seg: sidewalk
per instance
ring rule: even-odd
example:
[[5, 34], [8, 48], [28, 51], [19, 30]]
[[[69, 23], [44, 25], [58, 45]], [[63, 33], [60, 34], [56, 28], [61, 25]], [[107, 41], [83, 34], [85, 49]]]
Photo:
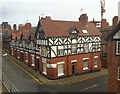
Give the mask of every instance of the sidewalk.
[[[38, 72], [40, 71], [36, 71], [24, 63], [20, 61], [14, 57], [12, 56], [8, 53], [7, 57], [12, 61], [14, 62], [20, 66], [32, 75], [36, 78], [37, 78], [37, 81], [38, 79], [40, 83], [43, 84], [58, 85], [66, 85], [78, 82], [90, 79], [94, 78], [108, 74], [108, 73], [107, 69], [102, 68], [101, 71], [90, 73], [86, 73], [88, 74], [74, 76], [66, 78], [58, 79], [54, 80], [50, 80], [45, 77]], [[3, 53], [7, 53], [4, 51], [3, 49]]]

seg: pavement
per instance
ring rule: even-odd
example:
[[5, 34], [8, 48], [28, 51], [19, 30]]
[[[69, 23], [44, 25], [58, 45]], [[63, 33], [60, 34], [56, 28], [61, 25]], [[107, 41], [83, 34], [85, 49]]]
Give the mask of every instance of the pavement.
[[63, 78], [54, 80], [50, 80], [45, 77], [39, 73], [40, 72], [33, 69], [24, 63], [20, 61], [14, 57], [9, 54], [10, 53], [5, 52], [5, 50], [3, 50], [3, 53], [7, 53], [7, 55], [6, 55], [9, 60], [10, 60], [25, 71], [38, 81], [40, 84], [44, 84], [55, 85], [66, 85], [79, 82], [82, 81], [95, 78], [101, 76], [103, 76], [108, 74], [108, 70], [106, 68], [102, 68], [101, 70], [97, 72], [89, 73], [84, 74], [70, 77], [67, 78]]

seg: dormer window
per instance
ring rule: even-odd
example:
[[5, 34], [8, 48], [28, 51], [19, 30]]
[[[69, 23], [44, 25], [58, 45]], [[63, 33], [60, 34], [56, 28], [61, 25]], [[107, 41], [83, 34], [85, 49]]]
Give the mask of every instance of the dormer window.
[[73, 30], [72, 30], [70, 34], [71, 34], [72, 39], [76, 39], [78, 34], [78, 33], [75, 29]]
[[120, 55], [120, 41], [117, 41], [116, 50], [116, 54], [119, 55]]
[[77, 34], [77, 32], [78, 31], [74, 30], [73, 29], [72, 34]]
[[86, 30], [82, 30], [82, 33], [87, 34], [89, 32]]

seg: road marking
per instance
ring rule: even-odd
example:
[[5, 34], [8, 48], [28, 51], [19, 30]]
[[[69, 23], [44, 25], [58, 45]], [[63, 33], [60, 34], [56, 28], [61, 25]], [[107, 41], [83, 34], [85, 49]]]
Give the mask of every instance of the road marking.
[[96, 78], [102, 76], [107, 75], [107, 73], [103, 74], [102, 74], [98, 76], [93, 76], [83, 79], [79, 80], [79, 79], [72, 82], [66, 83], [66, 82], [63, 84], [69, 85], [70, 84], [79, 82], [91, 79]]
[[10, 60], [16, 65], [24, 71], [36, 81], [40, 84], [43, 84], [43, 82], [42, 82], [34, 76], [29, 72], [22, 67], [9, 57], [6, 57]]
[[99, 85], [96, 84], [95, 85], [85, 88], [79, 91], [84, 91], [95, 87]]

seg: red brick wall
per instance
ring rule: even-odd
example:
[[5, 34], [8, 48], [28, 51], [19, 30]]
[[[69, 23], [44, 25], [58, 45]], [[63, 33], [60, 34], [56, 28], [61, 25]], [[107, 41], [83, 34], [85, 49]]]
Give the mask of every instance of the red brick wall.
[[[57, 62], [61, 62], [64, 61], [65, 62], [64, 65], [64, 75], [62, 76], [68, 76], [72, 75], [72, 65], [71, 61], [73, 60], [77, 60], [76, 64], [75, 65], [76, 67], [75, 72], [76, 74], [79, 73], [87, 72], [92, 70], [92, 71], [97, 69], [101, 69], [100, 55], [99, 52], [94, 53], [85, 54], [77, 55], [70, 56], [66, 57], [68, 56], [64, 57], [50, 59], [50, 62], [48, 63], [53, 64], [57, 64]], [[58, 65], [56, 68], [47, 68], [47, 77], [53, 79], [60, 78], [57, 76], [58, 72], [58, 67], [57, 69]], [[87, 70], [83, 70], [83, 58], [90, 58], [88, 59], [89, 65], [89, 69]], [[94, 68], [94, 65], [93, 60], [94, 56], [98, 56], [98, 67], [96, 68]], [[68, 60], [68, 64], [67, 66], [67, 62]]]
[[120, 56], [116, 56], [116, 51], [115, 53], [116, 45], [116, 41], [111, 41], [110, 39], [108, 47], [108, 78], [109, 76], [108, 81], [108, 91], [111, 92], [118, 92], [116, 91], [120, 90], [120, 88], [118, 88], [118, 79], [117, 81], [118, 73], [118, 63], [119, 61], [120, 62], [119, 60], [118, 62], [118, 57], [119, 59], [120, 57]]

